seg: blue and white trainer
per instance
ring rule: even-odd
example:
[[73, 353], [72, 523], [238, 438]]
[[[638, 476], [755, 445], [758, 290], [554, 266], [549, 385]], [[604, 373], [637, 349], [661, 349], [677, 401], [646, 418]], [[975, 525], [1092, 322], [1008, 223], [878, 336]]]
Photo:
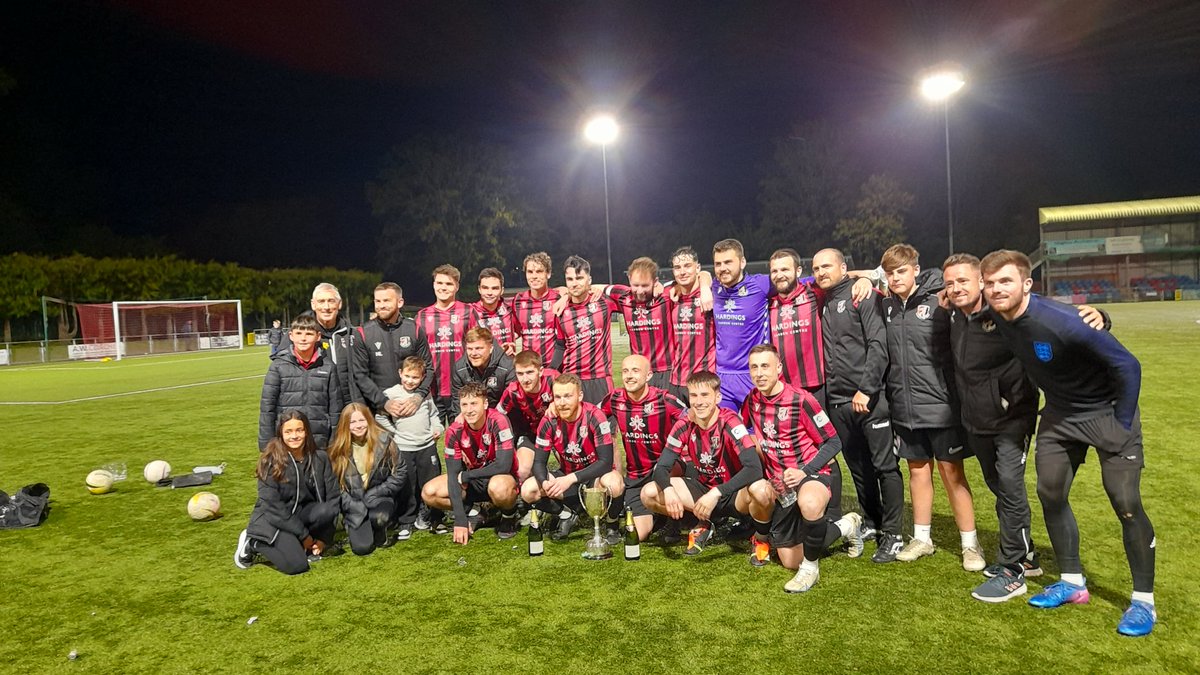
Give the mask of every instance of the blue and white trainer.
[[1153, 629], [1156, 622], [1156, 612], [1153, 604], [1137, 600], [1133, 600], [1128, 608], [1124, 613], [1118, 625], [1117, 630], [1119, 634], [1127, 636], [1138, 637], [1148, 635]]
[[1090, 594], [1086, 586], [1078, 585], [1063, 581], [1058, 581], [1048, 586], [1041, 592], [1031, 597], [1028, 602], [1032, 606], [1040, 608], [1056, 608], [1066, 604], [1087, 604], [1090, 600]]

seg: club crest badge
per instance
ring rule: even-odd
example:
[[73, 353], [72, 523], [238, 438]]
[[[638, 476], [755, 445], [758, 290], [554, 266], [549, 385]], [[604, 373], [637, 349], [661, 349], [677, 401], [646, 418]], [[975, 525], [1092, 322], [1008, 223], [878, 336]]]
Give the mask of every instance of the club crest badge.
[[401, 336], [398, 342], [400, 347], [406, 349], [411, 347], [412, 341], [409, 336]]
[[932, 312], [930, 306], [926, 305], [919, 305], [916, 311], [916, 315], [918, 319], [927, 320], [931, 316]]
[[742, 297], [746, 297], [748, 294], [748, 288], [745, 286], [741, 286], [737, 292], [738, 296]]
[[593, 302], [589, 302], [587, 305], [587, 311], [593, 313], [598, 312], [598, 307], [597, 303]]
[[496, 376], [490, 376], [487, 381], [487, 388], [496, 388], [498, 383]]
[[996, 325], [994, 321], [989, 319], [982, 321], [981, 326], [982, 330], [986, 333], [990, 333], [996, 331]]
[[655, 407], [653, 403], [649, 402], [643, 405], [643, 413], [646, 415], [652, 415], [655, 411]]
[[450, 315], [449, 319], [452, 324], [455, 324], [459, 322], [461, 317], [459, 315], [453, 314], [451, 315]]
[[837, 312], [840, 313], [844, 313], [845, 309], [845, 304], [846, 304], [845, 300], [840, 300], [837, 305]]
[[788, 419], [789, 413], [789, 409], [785, 407], [781, 407], [777, 409], [776, 416], [781, 421]]
[[1035, 354], [1040, 361], [1045, 362], [1050, 362], [1053, 357], [1052, 349], [1050, 344], [1045, 342], [1034, 342], [1034, 348]]
[[546, 312], [550, 311], [552, 307], [552, 303], [548, 300], [544, 300], [542, 303], [542, 311]]
[[498, 310], [497, 314], [500, 316], [505, 316], [509, 313], [508, 312], [507, 306], [506, 306], [502, 304], [501, 305]]

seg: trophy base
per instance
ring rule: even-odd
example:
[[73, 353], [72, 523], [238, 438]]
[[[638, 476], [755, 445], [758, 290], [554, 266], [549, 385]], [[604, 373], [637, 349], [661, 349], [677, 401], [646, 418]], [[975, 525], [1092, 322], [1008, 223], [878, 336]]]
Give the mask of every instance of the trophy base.
[[612, 551], [596, 552], [586, 551], [581, 553], [581, 557], [586, 560], [602, 560], [611, 559], [613, 555]]

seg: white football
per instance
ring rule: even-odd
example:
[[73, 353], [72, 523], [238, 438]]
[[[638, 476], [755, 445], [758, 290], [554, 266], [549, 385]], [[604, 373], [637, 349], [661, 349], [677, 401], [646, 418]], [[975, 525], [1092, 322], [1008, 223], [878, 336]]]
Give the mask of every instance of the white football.
[[86, 479], [87, 488], [91, 494], [103, 494], [111, 491], [114, 480], [113, 476], [108, 470], [98, 469], [89, 473]]
[[187, 508], [189, 516], [196, 521], [208, 521], [221, 517], [221, 502], [219, 497], [213, 493], [205, 491], [194, 494], [188, 501]]
[[144, 479], [151, 483], [156, 483], [161, 480], [170, 476], [171, 471], [171, 467], [169, 463], [163, 460], [154, 460], [147, 464], [144, 469], [143, 473]]

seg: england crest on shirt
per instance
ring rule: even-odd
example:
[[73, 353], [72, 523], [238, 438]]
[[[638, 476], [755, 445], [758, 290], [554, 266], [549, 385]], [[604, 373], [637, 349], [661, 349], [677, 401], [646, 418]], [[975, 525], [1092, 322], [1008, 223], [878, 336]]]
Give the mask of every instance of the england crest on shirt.
[[1034, 341], [1034, 348], [1035, 354], [1040, 361], [1045, 362], [1050, 362], [1053, 357], [1052, 348], [1050, 344], [1046, 342], [1042, 342]]

